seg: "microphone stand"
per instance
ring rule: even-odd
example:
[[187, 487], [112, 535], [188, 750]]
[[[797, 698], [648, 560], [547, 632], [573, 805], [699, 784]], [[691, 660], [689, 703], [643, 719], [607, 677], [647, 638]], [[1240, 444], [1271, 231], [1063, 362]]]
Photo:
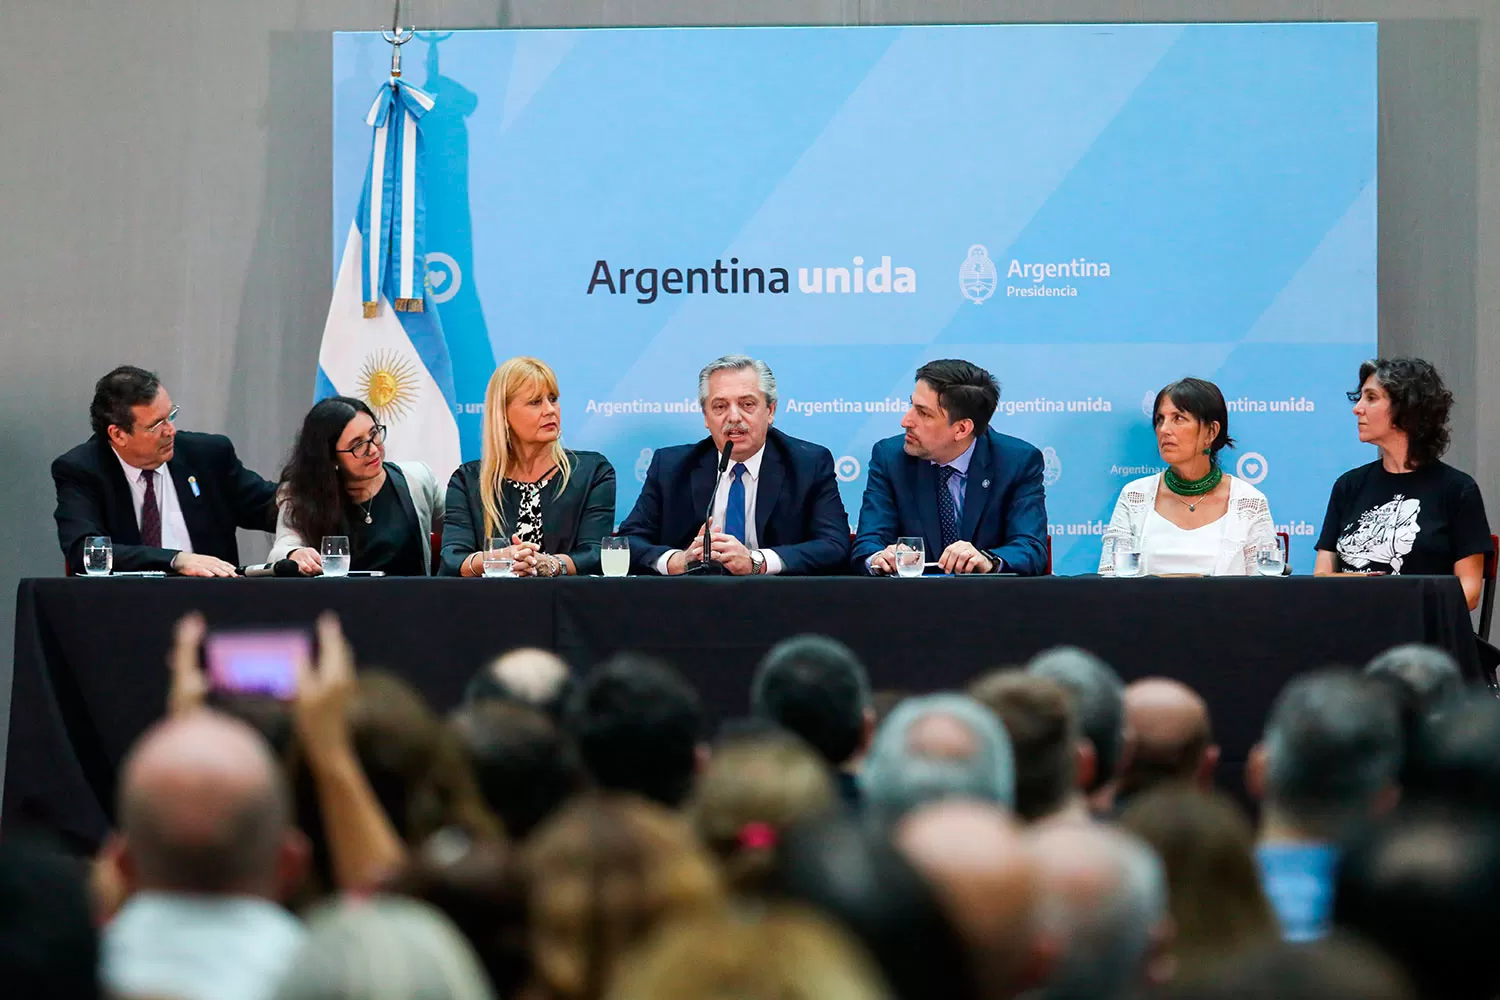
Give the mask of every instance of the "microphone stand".
[[722, 565], [713, 562], [711, 556], [711, 536], [710, 531], [714, 505], [718, 487], [722, 482], [724, 473], [731, 459], [734, 445], [732, 441], [727, 441], [721, 453], [716, 476], [709, 498], [705, 514], [703, 538], [703, 554], [702, 561], [687, 568], [682, 575], [727, 575], [728, 571]]

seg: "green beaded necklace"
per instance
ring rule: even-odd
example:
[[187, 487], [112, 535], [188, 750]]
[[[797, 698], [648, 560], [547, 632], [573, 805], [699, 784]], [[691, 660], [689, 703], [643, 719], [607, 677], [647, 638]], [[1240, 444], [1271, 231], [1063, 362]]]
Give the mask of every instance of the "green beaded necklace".
[[[1170, 467], [1163, 472], [1163, 481], [1170, 491], [1177, 495], [1191, 497], [1201, 497], [1216, 489], [1223, 477], [1223, 473], [1217, 463], [1213, 463], [1205, 476], [1195, 480], [1185, 480], [1176, 475]], [[1195, 510], [1196, 504], [1190, 504], [1189, 511]]]

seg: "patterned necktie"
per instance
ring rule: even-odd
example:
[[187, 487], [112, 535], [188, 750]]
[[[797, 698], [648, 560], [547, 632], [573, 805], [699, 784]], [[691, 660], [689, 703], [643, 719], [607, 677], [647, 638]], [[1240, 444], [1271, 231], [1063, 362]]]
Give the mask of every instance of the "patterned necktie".
[[938, 489], [938, 506], [941, 535], [941, 543], [944, 550], [958, 540], [957, 505], [950, 489], [950, 481], [958, 471], [949, 466], [941, 466], [937, 469], [939, 474]]
[[729, 487], [725, 517], [725, 532], [733, 536], [743, 544], [746, 536], [746, 504], [745, 489], [742, 477], [747, 470], [744, 463], [736, 463], [732, 470], [732, 481]]
[[145, 484], [145, 491], [140, 522], [142, 544], [149, 547], [161, 547], [161, 511], [158, 502], [155, 487], [155, 470], [142, 472], [142, 478]]

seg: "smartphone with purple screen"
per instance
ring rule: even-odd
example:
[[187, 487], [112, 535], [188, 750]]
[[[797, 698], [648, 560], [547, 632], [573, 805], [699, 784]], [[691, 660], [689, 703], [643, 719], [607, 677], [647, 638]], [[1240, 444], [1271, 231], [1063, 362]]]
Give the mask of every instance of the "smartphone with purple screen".
[[313, 649], [312, 633], [302, 629], [262, 629], [258, 630], [212, 632], [204, 639], [203, 658], [210, 690], [219, 692], [290, 700], [295, 697], [297, 686], [297, 669], [299, 661], [311, 661]]

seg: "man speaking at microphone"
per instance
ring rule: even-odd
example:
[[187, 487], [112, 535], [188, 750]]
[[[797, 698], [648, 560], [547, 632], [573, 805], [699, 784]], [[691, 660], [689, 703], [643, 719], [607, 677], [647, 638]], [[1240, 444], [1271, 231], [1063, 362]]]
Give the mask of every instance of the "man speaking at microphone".
[[620, 526], [619, 533], [630, 538], [633, 572], [679, 575], [703, 563], [705, 516], [709, 516], [708, 546], [712, 563], [733, 575], [778, 574], [833, 574], [845, 569], [850, 547], [848, 518], [838, 492], [832, 455], [827, 448], [783, 434], [772, 427], [777, 403], [776, 379], [766, 363], [743, 355], [726, 355], [706, 365], [699, 374], [698, 395], [709, 437], [696, 443], [656, 450], [635, 508]]

